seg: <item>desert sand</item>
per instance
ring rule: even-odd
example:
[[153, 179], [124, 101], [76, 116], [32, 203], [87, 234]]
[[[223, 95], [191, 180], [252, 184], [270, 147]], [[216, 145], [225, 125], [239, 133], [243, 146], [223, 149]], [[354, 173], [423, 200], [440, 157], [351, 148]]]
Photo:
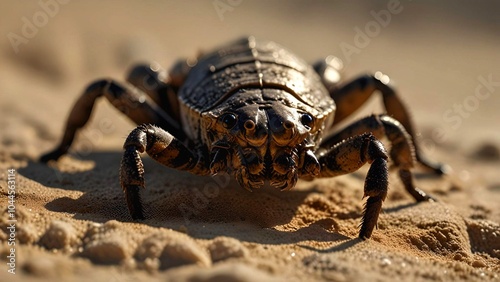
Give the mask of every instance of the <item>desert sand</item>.
[[[0, 46], [0, 186], [1, 190], [0, 281], [226, 281], [500, 281], [500, 133], [498, 129], [500, 98], [498, 2], [485, 0], [476, 6], [468, 1], [446, 1], [436, 5], [431, 1], [379, 1], [359, 6], [341, 1], [205, 1], [194, 4], [162, 1], [45, 1], [2, 2], [0, 10], [2, 40]], [[98, 78], [107, 77], [122, 80], [133, 63], [157, 61], [168, 69], [178, 58], [186, 58], [248, 34], [278, 42], [310, 62], [335, 54], [345, 62], [345, 80], [366, 72], [382, 71], [389, 75], [410, 110], [419, 133], [417, 140], [429, 158], [449, 165], [452, 170], [442, 178], [415, 167], [417, 185], [434, 196], [438, 202], [415, 203], [405, 191], [393, 170], [390, 176], [390, 191], [372, 239], [361, 241], [357, 236], [363, 204], [363, 184], [368, 166], [351, 175], [299, 183], [292, 191], [281, 192], [268, 188], [249, 193], [227, 176], [199, 177], [165, 168], [144, 155], [147, 189], [142, 193], [149, 219], [137, 223], [130, 219], [118, 179], [123, 140], [135, 126], [104, 100], [97, 103], [91, 121], [79, 135], [71, 153], [48, 165], [37, 162], [40, 155], [52, 149], [60, 139], [65, 120], [74, 102], [88, 84]], [[380, 97], [376, 95], [352, 119], [384, 111]], [[15, 198], [7, 196], [15, 188]]]

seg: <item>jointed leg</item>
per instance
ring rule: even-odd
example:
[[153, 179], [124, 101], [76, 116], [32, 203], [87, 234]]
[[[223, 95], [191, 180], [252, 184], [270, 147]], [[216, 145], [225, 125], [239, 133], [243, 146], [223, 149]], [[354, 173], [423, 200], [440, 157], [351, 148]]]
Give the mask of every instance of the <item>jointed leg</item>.
[[140, 89], [150, 96], [151, 98], [175, 120], [180, 120], [180, 116], [177, 93], [183, 84], [194, 63], [187, 59], [182, 60], [178, 60], [168, 72], [163, 69], [158, 63], [152, 63], [149, 65], [137, 65], [131, 70], [127, 78], [127, 81]]
[[63, 155], [67, 153], [74, 140], [77, 131], [86, 124], [90, 117], [95, 101], [102, 96], [102, 89], [106, 83], [103, 81], [99, 81], [92, 84], [85, 90], [83, 95], [79, 98], [73, 107], [68, 118], [62, 139], [59, 145], [52, 151], [41, 156], [40, 161], [45, 163], [51, 160], [57, 160]]
[[[384, 75], [379, 72], [375, 75], [367, 75], [361, 76], [343, 85], [339, 86], [335, 82], [328, 78], [328, 74], [334, 72], [339, 72], [338, 67], [334, 61], [325, 60], [316, 64], [315, 68], [322, 78], [323, 81], [330, 92], [331, 97], [335, 100], [337, 107], [334, 126], [358, 109], [377, 91], [382, 94], [383, 102], [388, 115], [399, 121], [414, 140], [415, 140], [415, 130], [409, 114], [404, 104], [398, 96], [394, 89], [387, 83], [383, 81]], [[417, 161], [426, 167], [440, 174], [445, 172], [444, 166], [427, 160], [421, 153], [415, 141], [415, 152]]]
[[[386, 192], [378, 182], [386, 182], [386, 168], [376, 162], [377, 157], [386, 160], [382, 156], [382, 152], [386, 155], [381, 143], [375, 139], [386, 136], [391, 143], [390, 157], [399, 171], [400, 178], [407, 191], [418, 201], [433, 200], [426, 193], [414, 186], [412, 174], [409, 170], [413, 167], [414, 157], [414, 150], [411, 138], [402, 125], [394, 119], [385, 115], [372, 115], [353, 124], [325, 141], [321, 146], [327, 151], [320, 154], [319, 160], [321, 165], [320, 177], [330, 177], [355, 171], [366, 162], [374, 161], [365, 182], [365, 195], [371, 196], [371, 193], [367, 193], [367, 189], [377, 192], [372, 199], [369, 198], [367, 202], [360, 234], [362, 238], [369, 235], [375, 225], [382, 202], [385, 198]], [[374, 190], [369, 188], [370, 184], [378, 188]], [[368, 135], [370, 139], [359, 137]]]
[[161, 126], [183, 138], [183, 133], [178, 124], [141, 91], [129, 84], [120, 84], [112, 80], [100, 80], [93, 83], [87, 88], [74, 105], [67, 120], [63, 137], [57, 148], [41, 157], [41, 162], [47, 162], [51, 160], [56, 160], [68, 151], [78, 130], [84, 126], [88, 121], [90, 117], [95, 103], [97, 99], [104, 96], [118, 109], [137, 124], [148, 123], [153, 123]]
[[137, 65], [132, 68], [127, 76], [126, 81], [138, 88], [146, 94], [158, 105], [163, 105], [164, 93], [166, 86], [167, 88], [168, 73], [157, 63], [153, 63], [149, 64], [143, 64]]
[[150, 157], [162, 164], [168, 167], [180, 170], [187, 171], [200, 175], [207, 175], [210, 171], [208, 166], [202, 160], [206, 157], [198, 152], [194, 152], [186, 147], [182, 142], [163, 129], [150, 125], [141, 125], [131, 132], [125, 142], [124, 147], [125, 151], [122, 159], [120, 171], [120, 177], [121, 185], [124, 191], [130, 213], [133, 219], [144, 219], [144, 215], [139, 193], [140, 189], [145, 187], [143, 164], [139, 154], [146, 151]]
[[337, 144], [324, 154], [320, 155], [318, 159], [321, 166], [320, 177], [331, 177], [356, 171], [367, 162], [371, 164], [365, 181], [364, 192], [364, 197], [368, 197], [363, 214], [359, 236], [362, 240], [370, 237], [377, 223], [378, 217], [382, 208], [382, 203], [386, 198], [388, 187], [388, 178], [387, 155], [383, 145], [370, 133], [366, 133], [345, 140]]
[[402, 125], [396, 120], [386, 115], [373, 115], [360, 120], [347, 127], [335, 135], [325, 140], [321, 145], [322, 148], [329, 148], [345, 139], [368, 132], [372, 133], [376, 138], [381, 139], [386, 136], [391, 144], [390, 156], [394, 164], [399, 170], [399, 176], [407, 191], [418, 201], [430, 200], [432, 198], [424, 192], [414, 186], [413, 182], [413, 178], [410, 170], [413, 166], [415, 157], [413, 143], [411, 138]]

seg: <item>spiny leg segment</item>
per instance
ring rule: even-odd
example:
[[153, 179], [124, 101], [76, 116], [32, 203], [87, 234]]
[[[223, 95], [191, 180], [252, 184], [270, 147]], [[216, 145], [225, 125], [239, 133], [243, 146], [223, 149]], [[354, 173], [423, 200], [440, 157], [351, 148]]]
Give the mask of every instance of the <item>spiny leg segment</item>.
[[414, 149], [411, 138], [402, 125], [396, 120], [386, 115], [373, 115], [356, 122], [324, 141], [321, 145], [323, 150], [318, 157], [321, 167], [320, 177], [331, 177], [355, 171], [368, 162], [371, 166], [366, 178], [364, 192], [367, 199], [359, 236], [365, 239], [370, 237], [375, 226], [384, 200], [387, 194], [387, 160], [388, 156], [382, 144], [377, 138], [387, 137], [392, 145], [389, 155], [394, 164], [399, 170], [399, 176], [407, 191], [418, 201], [433, 200], [426, 193], [414, 186], [413, 177], [410, 170], [413, 166], [414, 160]]
[[381, 142], [376, 139], [372, 133], [366, 133], [345, 140], [337, 144], [318, 158], [321, 166], [320, 177], [332, 177], [353, 172], [357, 170], [366, 163], [371, 163], [365, 182], [364, 193], [364, 197], [368, 197], [363, 214], [359, 237], [363, 239], [369, 239], [377, 223], [378, 217], [382, 208], [382, 203], [386, 198], [388, 187], [388, 179], [387, 154]]
[[193, 151], [186, 147], [183, 142], [176, 138], [168, 132], [158, 127], [151, 125], [141, 125], [132, 131], [127, 138], [124, 145], [124, 152], [121, 164], [120, 173], [120, 180], [122, 188], [125, 194], [129, 211], [133, 219], [145, 219], [142, 203], [140, 197], [140, 190], [145, 188], [144, 173], [144, 169], [140, 153], [147, 152], [150, 157], [160, 163], [168, 167], [179, 170], [186, 171], [199, 175], [207, 175], [210, 173], [209, 166], [203, 160], [207, 159], [207, 155], [197, 151]]

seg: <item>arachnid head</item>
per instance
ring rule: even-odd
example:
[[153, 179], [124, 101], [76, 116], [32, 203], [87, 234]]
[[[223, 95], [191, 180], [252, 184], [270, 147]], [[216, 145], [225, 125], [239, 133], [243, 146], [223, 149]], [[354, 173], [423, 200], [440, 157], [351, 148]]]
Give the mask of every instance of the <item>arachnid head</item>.
[[[225, 171], [234, 173], [241, 186], [249, 190], [262, 187], [267, 180], [271, 186], [281, 189], [291, 189], [295, 184], [300, 174], [315, 175], [319, 173], [319, 164], [313, 153], [323, 126], [324, 117], [317, 117], [306, 111], [305, 107], [290, 106], [281, 101], [258, 99], [265, 102], [242, 101], [236, 96], [225, 105], [212, 110], [205, 115], [207, 143], [211, 145], [211, 162], [210, 169], [213, 174]], [[245, 97], [250, 97], [247, 92]]]

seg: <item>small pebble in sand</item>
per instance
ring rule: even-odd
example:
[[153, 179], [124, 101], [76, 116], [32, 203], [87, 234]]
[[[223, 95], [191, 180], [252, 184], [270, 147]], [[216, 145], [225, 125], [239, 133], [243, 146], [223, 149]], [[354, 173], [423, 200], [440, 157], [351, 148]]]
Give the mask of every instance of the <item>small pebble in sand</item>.
[[143, 240], [136, 250], [135, 256], [138, 260], [143, 262], [142, 264], [146, 269], [155, 268], [157, 265], [162, 270], [178, 266], [192, 264], [196, 264], [200, 266], [211, 266], [211, 260], [207, 252], [203, 249], [193, 240], [181, 233], [160, 232], [151, 235]]
[[469, 258], [469, 254], [465, 253], [467, 252], [462, 251], [458, 251], [453, 255], [453, 259], [457, 261], [465, 261]]
[[147, 259], [156, 259], [160, 256], [165, 244], [165, 242], [169, 240], [166, 234], [162, 233], [156, 233], [144, 239], [137, 249], [135, 256], [138, 260], [143, 261]]
[[37, 241], [39, 237], [33, 224], [29, 223], [25, 223], [23, 224], [18, 226], [17, 229], [16, 239], [22, 244], [31, 244]]
[[389, 258], [384, 258], [383, 260], [382, 258], [381, 265], [381, 266], [386, 267], [384, 266], [389, 266], [393, 263], [392, 262]]
[[69, 248], [74, 245], [78, 242], [77, 234], [75, 230], [71, 224], [63, 221], [55, 220], [54, 219], [40, 240], [40, 244], [48, 249], [60, 249]]
[[202, 249], [192, 240], [187, 239], [185, 240], [173, 240], [166, 243], [160, 256], [160, 269], [167, 269], [173, 267], [190, 264], [198, 264], [196, 265], [207, 267], [211, 265], [211, 261], [206, 251]]
[[98, 264], [117, 264], [124, 263], [131, 258], [136, 246], [131, 238], [129, 238], [122, 228], [120, 223], [115, 220], [111, 220], [103, 224], [94, 224], [90, 225], [85, 235], [84, 242], [84, 246], [80, 256], [85, 257]]
[[223, 237], [218, 237], [213, 240], [212, 244], [208, 248], [210, 252], [212, 259], [214, 262], [232, 258], [246, 257], [248, 255], [248, 251], [241, 243], [241, 242], [233, 238]]
[[131, 252], [129, 245], [123, 237], [118, 233], [114, 233], [106, 235], [101, 238], [96, 238], [92, 240], [86, 244], [81, 255], [84, 257], [88, 258], [95, 263], [102, 264], [117, 264], [123, 261], [129, 257]]
[[483, 261], [479, 260], [475, 260], [472, 262], [472, 266], [476, 268], [482, 267], [486, 267], [486, 265]]
[[152, 273], [158, 269], [159, 269], [160, 265], [160, 263], [159, 259], [155, 258], [147, 258], [140, 264], [140, 268]]

